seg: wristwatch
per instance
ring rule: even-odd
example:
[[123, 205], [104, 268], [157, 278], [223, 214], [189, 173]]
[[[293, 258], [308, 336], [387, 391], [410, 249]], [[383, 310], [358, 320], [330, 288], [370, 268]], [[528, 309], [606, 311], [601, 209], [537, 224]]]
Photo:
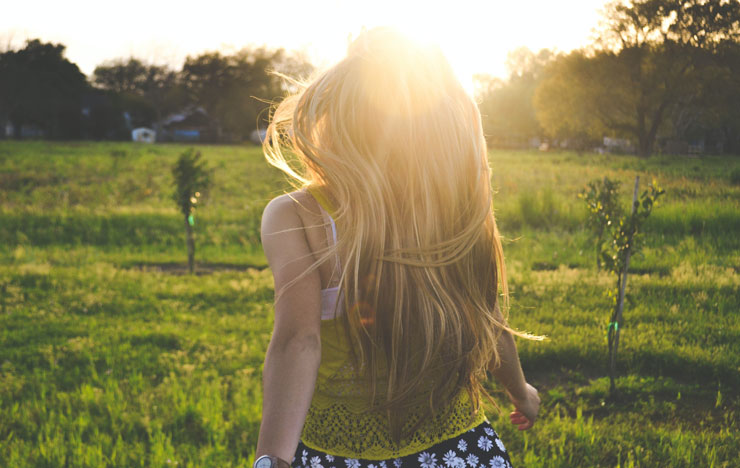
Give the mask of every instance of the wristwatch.
[[268, 455], [263, 455], [257, 459], [254, 463], [253, 468], [290, 468], [290, 464], [284, 460], [274, 456]]

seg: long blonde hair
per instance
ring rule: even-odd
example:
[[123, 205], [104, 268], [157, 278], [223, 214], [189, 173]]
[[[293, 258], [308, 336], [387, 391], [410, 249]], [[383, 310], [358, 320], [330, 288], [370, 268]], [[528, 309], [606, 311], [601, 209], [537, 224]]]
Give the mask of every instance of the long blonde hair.
[[[438, 47], [417, 44], [393, 29], [381, 28], [362, 33], [350, 46], [346, 58], [282, 101], [273, 111], [264, 146], [266, 159], [292, 178], [296, 188], [318, 189], [331, 202], [339, 236], [337, 244], [323, 251], [314, 268], [337, 253], [344, 263], [339, 285], [344, 297], [342, 320], [347, 331], [357, 366], [371, 382], [373, 406], [388, 411], [395, 438], [400, 438], [403, 414], [424, 397], [433, 415], [449, 400], [451, 391], [467, 390], [475, 402], [479, 402], [489, 362], [499, 363], [496, 344], [502, 330], [511, 330], [494, 310], [498, 300], [506, 313], [507, 284], [502, 249], [494, 216], [487, 150], [477, 106], [460, 84]], [[388, 382], [378, 389], [378, 378]]]

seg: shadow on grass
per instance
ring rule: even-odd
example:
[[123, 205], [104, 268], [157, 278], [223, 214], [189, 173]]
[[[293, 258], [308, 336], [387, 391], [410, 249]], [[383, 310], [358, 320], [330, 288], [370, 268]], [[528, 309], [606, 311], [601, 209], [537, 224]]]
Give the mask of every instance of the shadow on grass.
[[[679, 355], [671, 350], [643, 349], [625, 354], [618, 358], [618, 375], [625, 373], [632, 373], [659, 378], [671, 378], [677, 382], [715, 388], [720, 385], [731, 393], [740, 395], [738, 391], [729, 389], [740, 389], [740, 374], [731, 361], [707, 362], [699, 356]], [[593, 349], [581, 350], [575, 347], [569, 347], [544, 354], [522, 355], [527, 374], [531, 372], [543, 375], [550, 375], [553, 369], [562, 369], [557, 373], [563, 375], [559, 380], [551, 376], [547, 379], [556, 385], [563, 379], [570, 380], [579, 375], [581, 381], [607, 375], [606, 349], [602, 351]]]
[[[542, 402], [542, 416], [555, 412], [576, 419], [580, 411], [598, 420], [616, 417], [631, 417], [636, 412], [658, 424], [676, 421], [698, 426], [709, 420], [721, 420], [726, 412], [736, 407], [740, 397], [732, 388], [721, 384], [703, 384], [688, 382], [683, 379], [629, 372], [616, 377], [616, 394], [609, 395], [609, 379], [605, 372], [597, 372], [592, 369], [582, 372], [565, 368], [557, 369], [527, 372], [528, 380], [538, 389]], [[498, 398], [505, 398], [503, 392], [499, 392]]]
[[[244, 271], [255, 270], [260, 271], [266, 269], [267, 265], [248, 264], [196, 262], [194, 268], [194, 275], [205, 275], [222, 272], [233, 271]], [[175, 275], [184, 275], [190, 273], [187, 264], [174, 262], [135, 262], [137, 263], [123, 264], [119, 266], [122, 268], [158, 272]]]
[[[660, 277], [665, 277], [671, 274], [671, 269], [666, 266], [661, 266], [639, 267], [631, 266], [628, 273], [635, 275], [656, 275]], [[570, 269], [584, 268], [584, 265], [573, 263], [569, 263], [565, 264], [556, 262], [539, 261], [533, 263], [531, 267], [532, 271], [556, 271], [563, 265]]]

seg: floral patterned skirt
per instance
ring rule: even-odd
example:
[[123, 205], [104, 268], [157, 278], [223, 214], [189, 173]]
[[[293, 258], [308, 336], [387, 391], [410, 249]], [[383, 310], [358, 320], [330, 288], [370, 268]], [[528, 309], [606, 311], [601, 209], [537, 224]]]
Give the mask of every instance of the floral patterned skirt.
[[295, 456], [292, 463], [292, 468], [453, 468], [508, 468], [512, 466], [507, 452], [501, 440], [488, 422], [484, 422], [474, 428], [456, 437], [446, 440], [417, 453], [398, 458], [385, 460], [373, 460], [357, 459], [335, 456], [312, 449], [299, 442]]

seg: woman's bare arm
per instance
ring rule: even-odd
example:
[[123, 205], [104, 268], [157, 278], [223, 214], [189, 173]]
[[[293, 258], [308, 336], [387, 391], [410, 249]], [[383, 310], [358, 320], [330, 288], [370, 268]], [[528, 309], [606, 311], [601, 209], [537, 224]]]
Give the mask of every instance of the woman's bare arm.
[[320, 327], [320, 278], [317, 269], [308, 274], [277, 296], [286, 284], [308, 269], [314, 260], [305, 235], [302, 222], [295, 209], [295, 203], [289, 196], [283, 195], [270, 202], [265, 209], [262, 220], [262, 245], [274, 276], [276, 296], [274, 330], [265, 358], [263, 374], [263, 404], [262, 419], [255, 458], [265, 455], [272, 455], [290, 462], [296, 449], [312, 397], [321, 356]]
[[[504, 330], [498, 341], [497, 346], [500, 362], [495, 368], [492, 363], [490, 370], [499, 383], [503, 385], [509, 398], [515, 407], [515, 411], [510, 414], [510, 419], [513, 424], [517, 425], [519, 430], [525, 430], [532, 427], [536, 419], [539, 409], [540, 401], [537, 390], [527, 382], [522, 370], [514, 338], [511, 333]], [[500, 321], [504, 320], [497, 303], [495, 311]]]

